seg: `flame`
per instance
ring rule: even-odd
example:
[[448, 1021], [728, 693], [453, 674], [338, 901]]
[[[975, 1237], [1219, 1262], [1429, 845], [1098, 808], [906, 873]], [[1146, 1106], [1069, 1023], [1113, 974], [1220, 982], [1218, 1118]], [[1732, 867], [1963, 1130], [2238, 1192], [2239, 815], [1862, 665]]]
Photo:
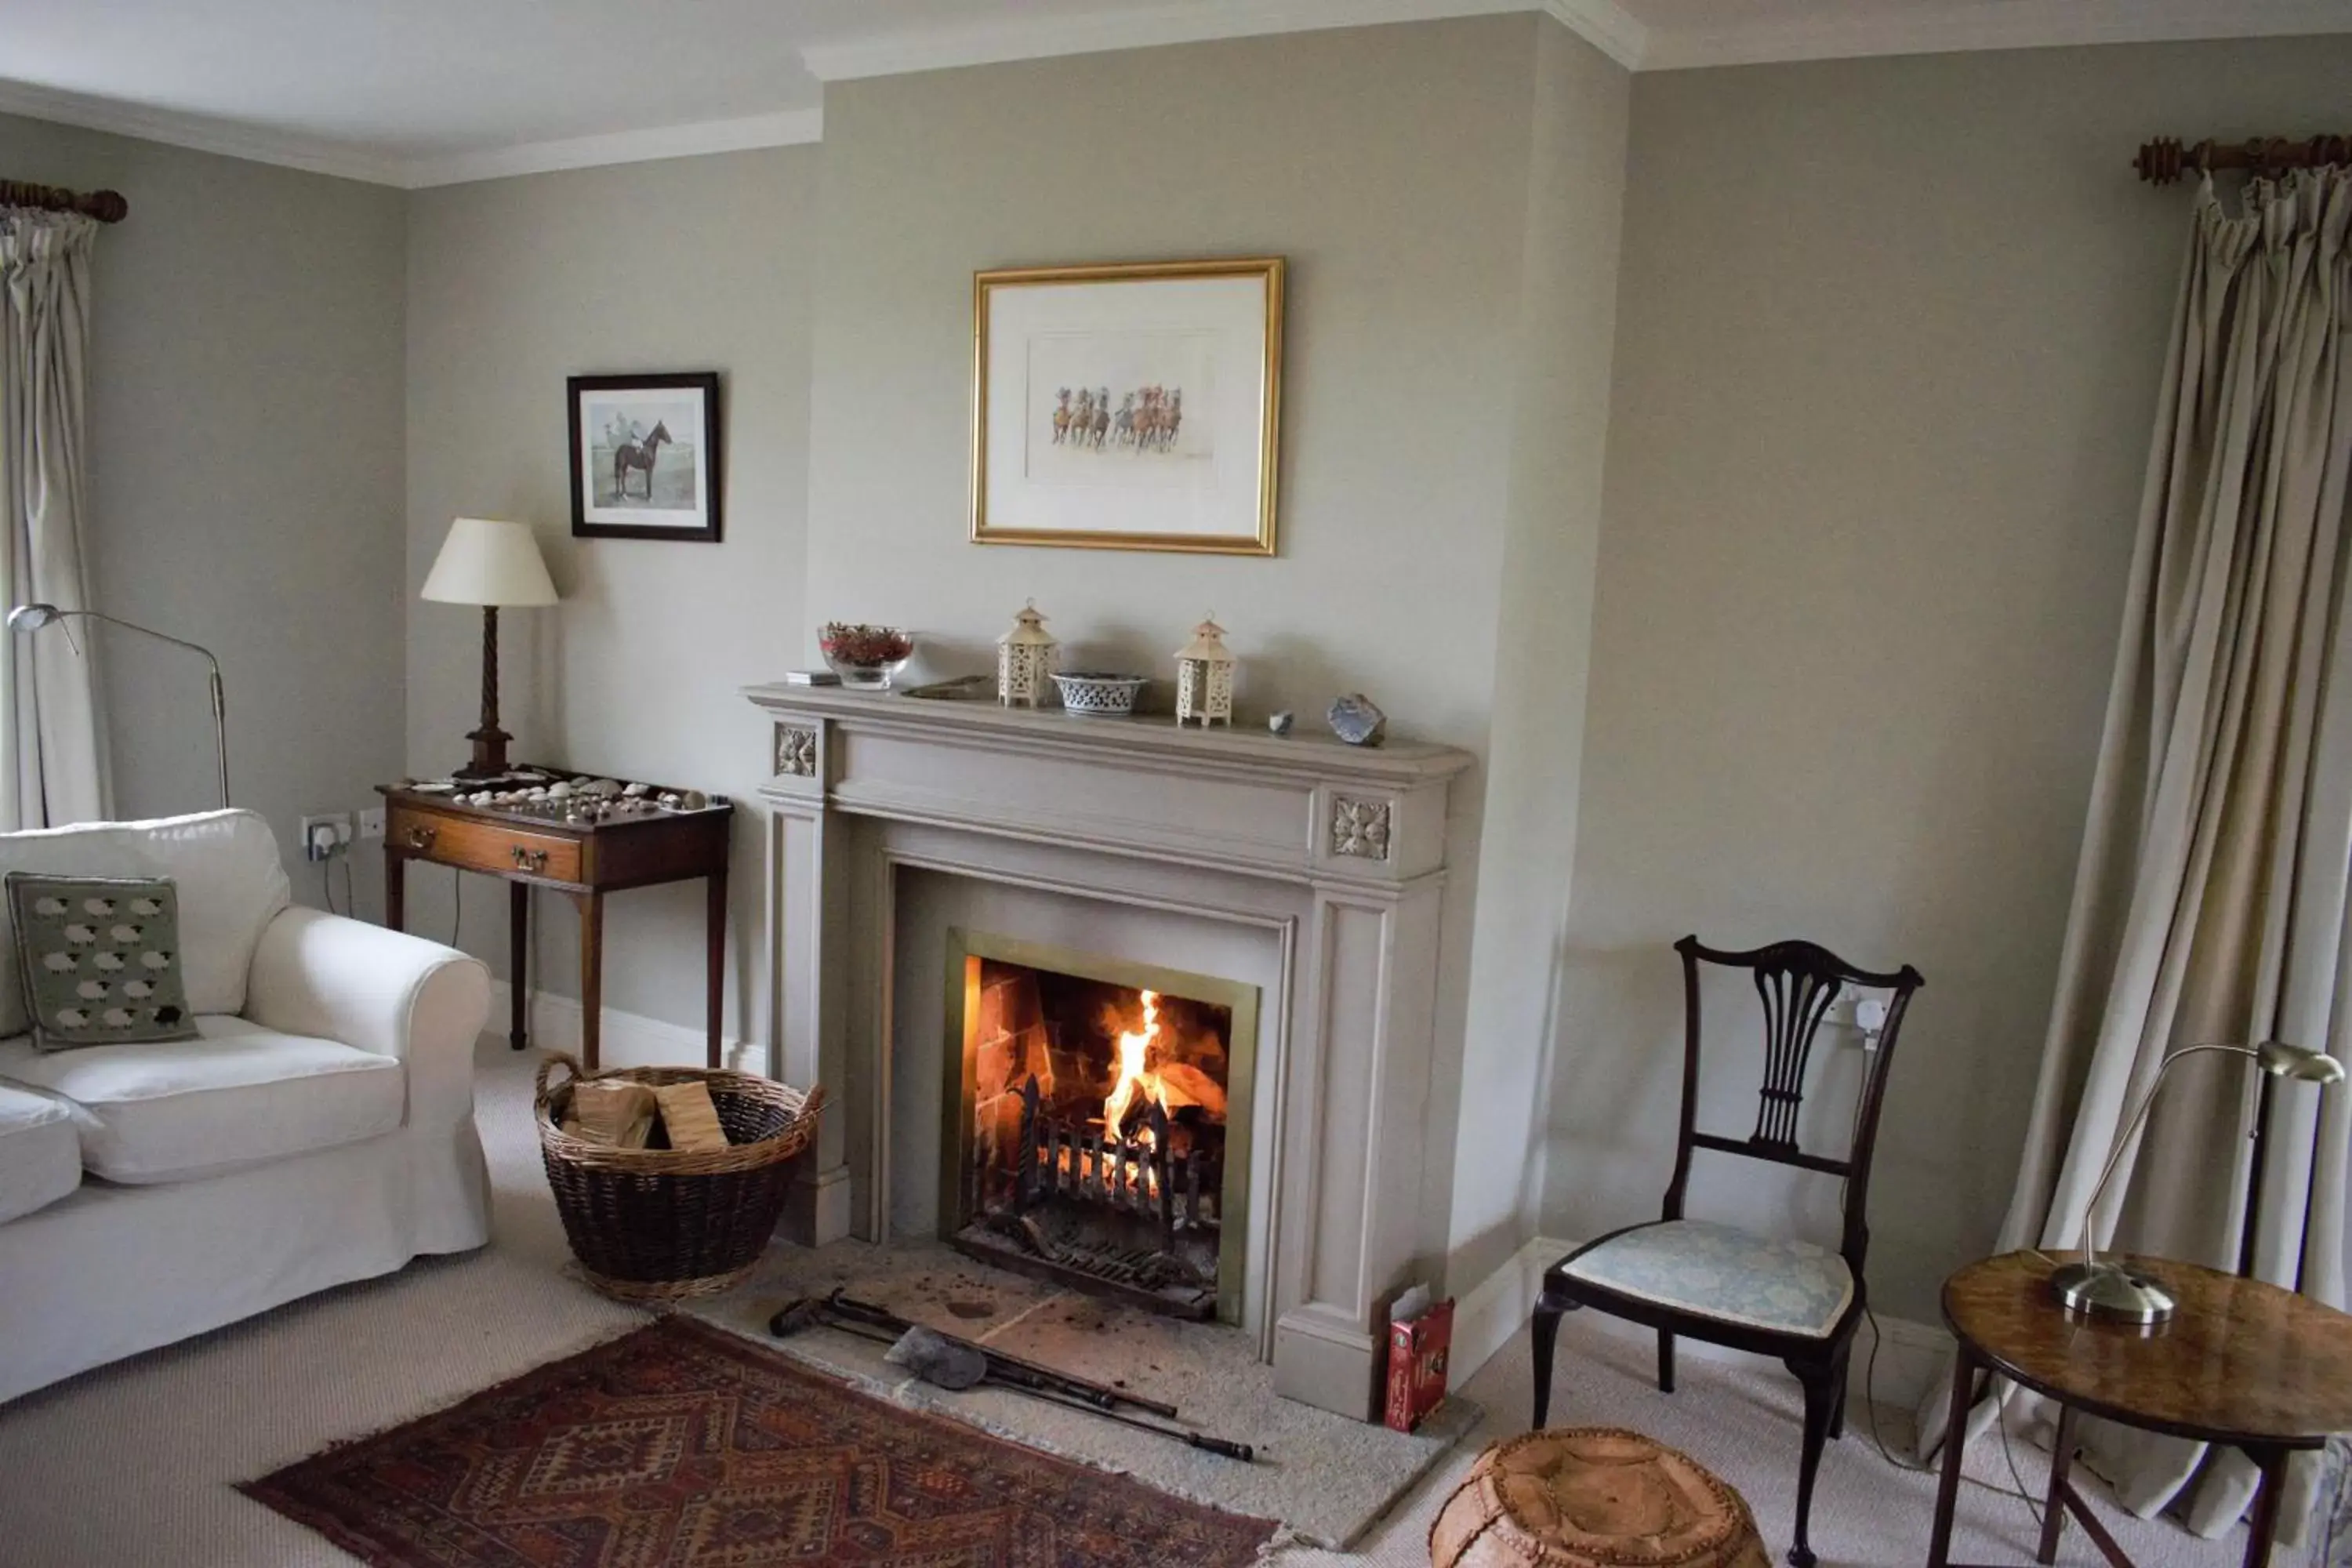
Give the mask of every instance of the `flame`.
[[1118, 1038], [1119, 1078], [1104, 1103], [1105, 1128], [1116, 1136], [1129, 1110], [1140, 1099], [1147, 1102], [1164, 1100], [1158, 1076], [1146, 1067], [1150, 1047], [1159, 1035], [1158, 994], [1148, 989], [1140, 992], [1143, 1012], [1141, 1030], [1122, 1032]]

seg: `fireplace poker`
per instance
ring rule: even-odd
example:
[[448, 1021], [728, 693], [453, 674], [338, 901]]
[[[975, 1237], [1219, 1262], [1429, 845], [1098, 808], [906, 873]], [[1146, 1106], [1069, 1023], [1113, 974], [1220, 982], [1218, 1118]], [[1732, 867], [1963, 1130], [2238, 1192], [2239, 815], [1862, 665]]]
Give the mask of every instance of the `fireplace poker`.
[[[770, 1321], [771, 1335], [782, 1338], [819, 1322], [874, 1342], [896, 1345], [917, 1332], [951, 1352], [975, 1359], [982, 1369], [977, 1381], [1008, 1387], [1034, 1397], [1242, 1462], [1254, 1462], [1253, 1446], [1196, 1432], [1189, 1427], [1132, 1415], [1119, 1406], [1132, 1406], [1173, 1422], [1179, 1419], [1176, 1407], [1043, 1366], [916, 1323], [836, 1292], [825, 1299], [802, 1298], [786, 1303]], [[928, 1375], [919, 1364], [917, 1374], [949, 1387], [971, 1386], [971, 1382]]]
[[[1010, 1374], [1003, 1380], [1018, 1387], [1024, 1378], [1080, 1401], [1105, 1408], [1124, 1405], [1171, 1420], [1180, 1418], [1178, 1406], [1141, 1396], [1124, 1389], [1100, 1384], [974, 1342], [941, 1335], [951, 1342], [967, 1345], [988, 1359], [992, 1367], [1003, 1368]], [[879, 1306], [853, 1299], [837, 1289], [823, 1303], [831, 1315], [887, 1331], [895, 1339], [919, 1325]]]

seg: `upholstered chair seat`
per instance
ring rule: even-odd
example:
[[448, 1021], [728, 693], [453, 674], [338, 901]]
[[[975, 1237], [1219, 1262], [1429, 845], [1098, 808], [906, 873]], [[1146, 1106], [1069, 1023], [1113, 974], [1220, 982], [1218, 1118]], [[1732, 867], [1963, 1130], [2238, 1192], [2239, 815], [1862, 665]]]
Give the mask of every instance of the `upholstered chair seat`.
[[1569, 1277], [1622, 1296], [1682, 1310], [1725, 1323], [1824, 1339], [1838, 1326], [1853, 1297], [1853, 1275], [1842, 1257], [1808, 1242], [1759, 1236], [1729, 1225], [1699, 1220], [1675, 1220], [1640, 1226], [1607, 1237], [1563, 1263]]

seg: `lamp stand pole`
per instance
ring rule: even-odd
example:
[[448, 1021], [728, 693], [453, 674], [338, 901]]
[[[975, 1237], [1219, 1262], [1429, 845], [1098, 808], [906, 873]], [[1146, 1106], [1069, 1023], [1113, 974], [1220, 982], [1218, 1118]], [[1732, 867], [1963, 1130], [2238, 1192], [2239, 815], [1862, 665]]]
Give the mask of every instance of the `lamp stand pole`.
[[[217, 658], [205, 647], [105, 613], [85, 609], [65, 610], [43, 602], [16, 606], [6, 614], [6, 627], [11, 633], [32, 634], [51, 624], [62, 624], [69, 644], [79, 656], [79, 647], [72, 641], [70, 620], [84, 619], [112, 626], [193, 652], [205, 659], [208, 668], [209, 700], [215, 732], [217, 791], [221, 808], [231, 805], [226, 734], [225, 684]], [[34, 683], [35, 712], [37, 725], [38, 685]]]
[[216, 662], [209, 672], [209, 687], [211, 706], [215, 734], [216, 780], [221, 807], [226, 808], [230, 805], [228, 768], [226, 736], [225, 687], [221, 672]]
[[509, 771], [506, 748], [512, 736], [499, 728], [498, 606], [484, 605], [480, 727], [467, 737], [474, 743], [471, 763], [457, 770], [455, 776], [463, 779], [485, 779], [503, 776]]

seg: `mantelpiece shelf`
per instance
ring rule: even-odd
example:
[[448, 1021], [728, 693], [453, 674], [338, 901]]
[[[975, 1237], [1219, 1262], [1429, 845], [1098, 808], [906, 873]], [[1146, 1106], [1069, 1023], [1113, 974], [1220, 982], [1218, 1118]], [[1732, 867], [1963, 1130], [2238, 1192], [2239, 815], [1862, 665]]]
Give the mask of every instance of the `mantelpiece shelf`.
[[1250, 769], [1313, 778], [1377, 782], [1398, 787], [1447, 779], [1470, 766], [1475, 759], [1465, 750], [1430, 742], [1393, 740], [1377, 747], [1352, 747], [1328, 734], [1297, 731], [1286, 737], [1251, 728], [1179, 728], [1171, 716], [1078, 717], [1055, 710], [1005, 708], [990, 700], [931, 700], [846, 689], [768, 684], [744, 688], [744, 696], [761, 708], [871, 727], [901, 728], [985, 744], [992, 741], [1153, 759], [1166, 764]]

